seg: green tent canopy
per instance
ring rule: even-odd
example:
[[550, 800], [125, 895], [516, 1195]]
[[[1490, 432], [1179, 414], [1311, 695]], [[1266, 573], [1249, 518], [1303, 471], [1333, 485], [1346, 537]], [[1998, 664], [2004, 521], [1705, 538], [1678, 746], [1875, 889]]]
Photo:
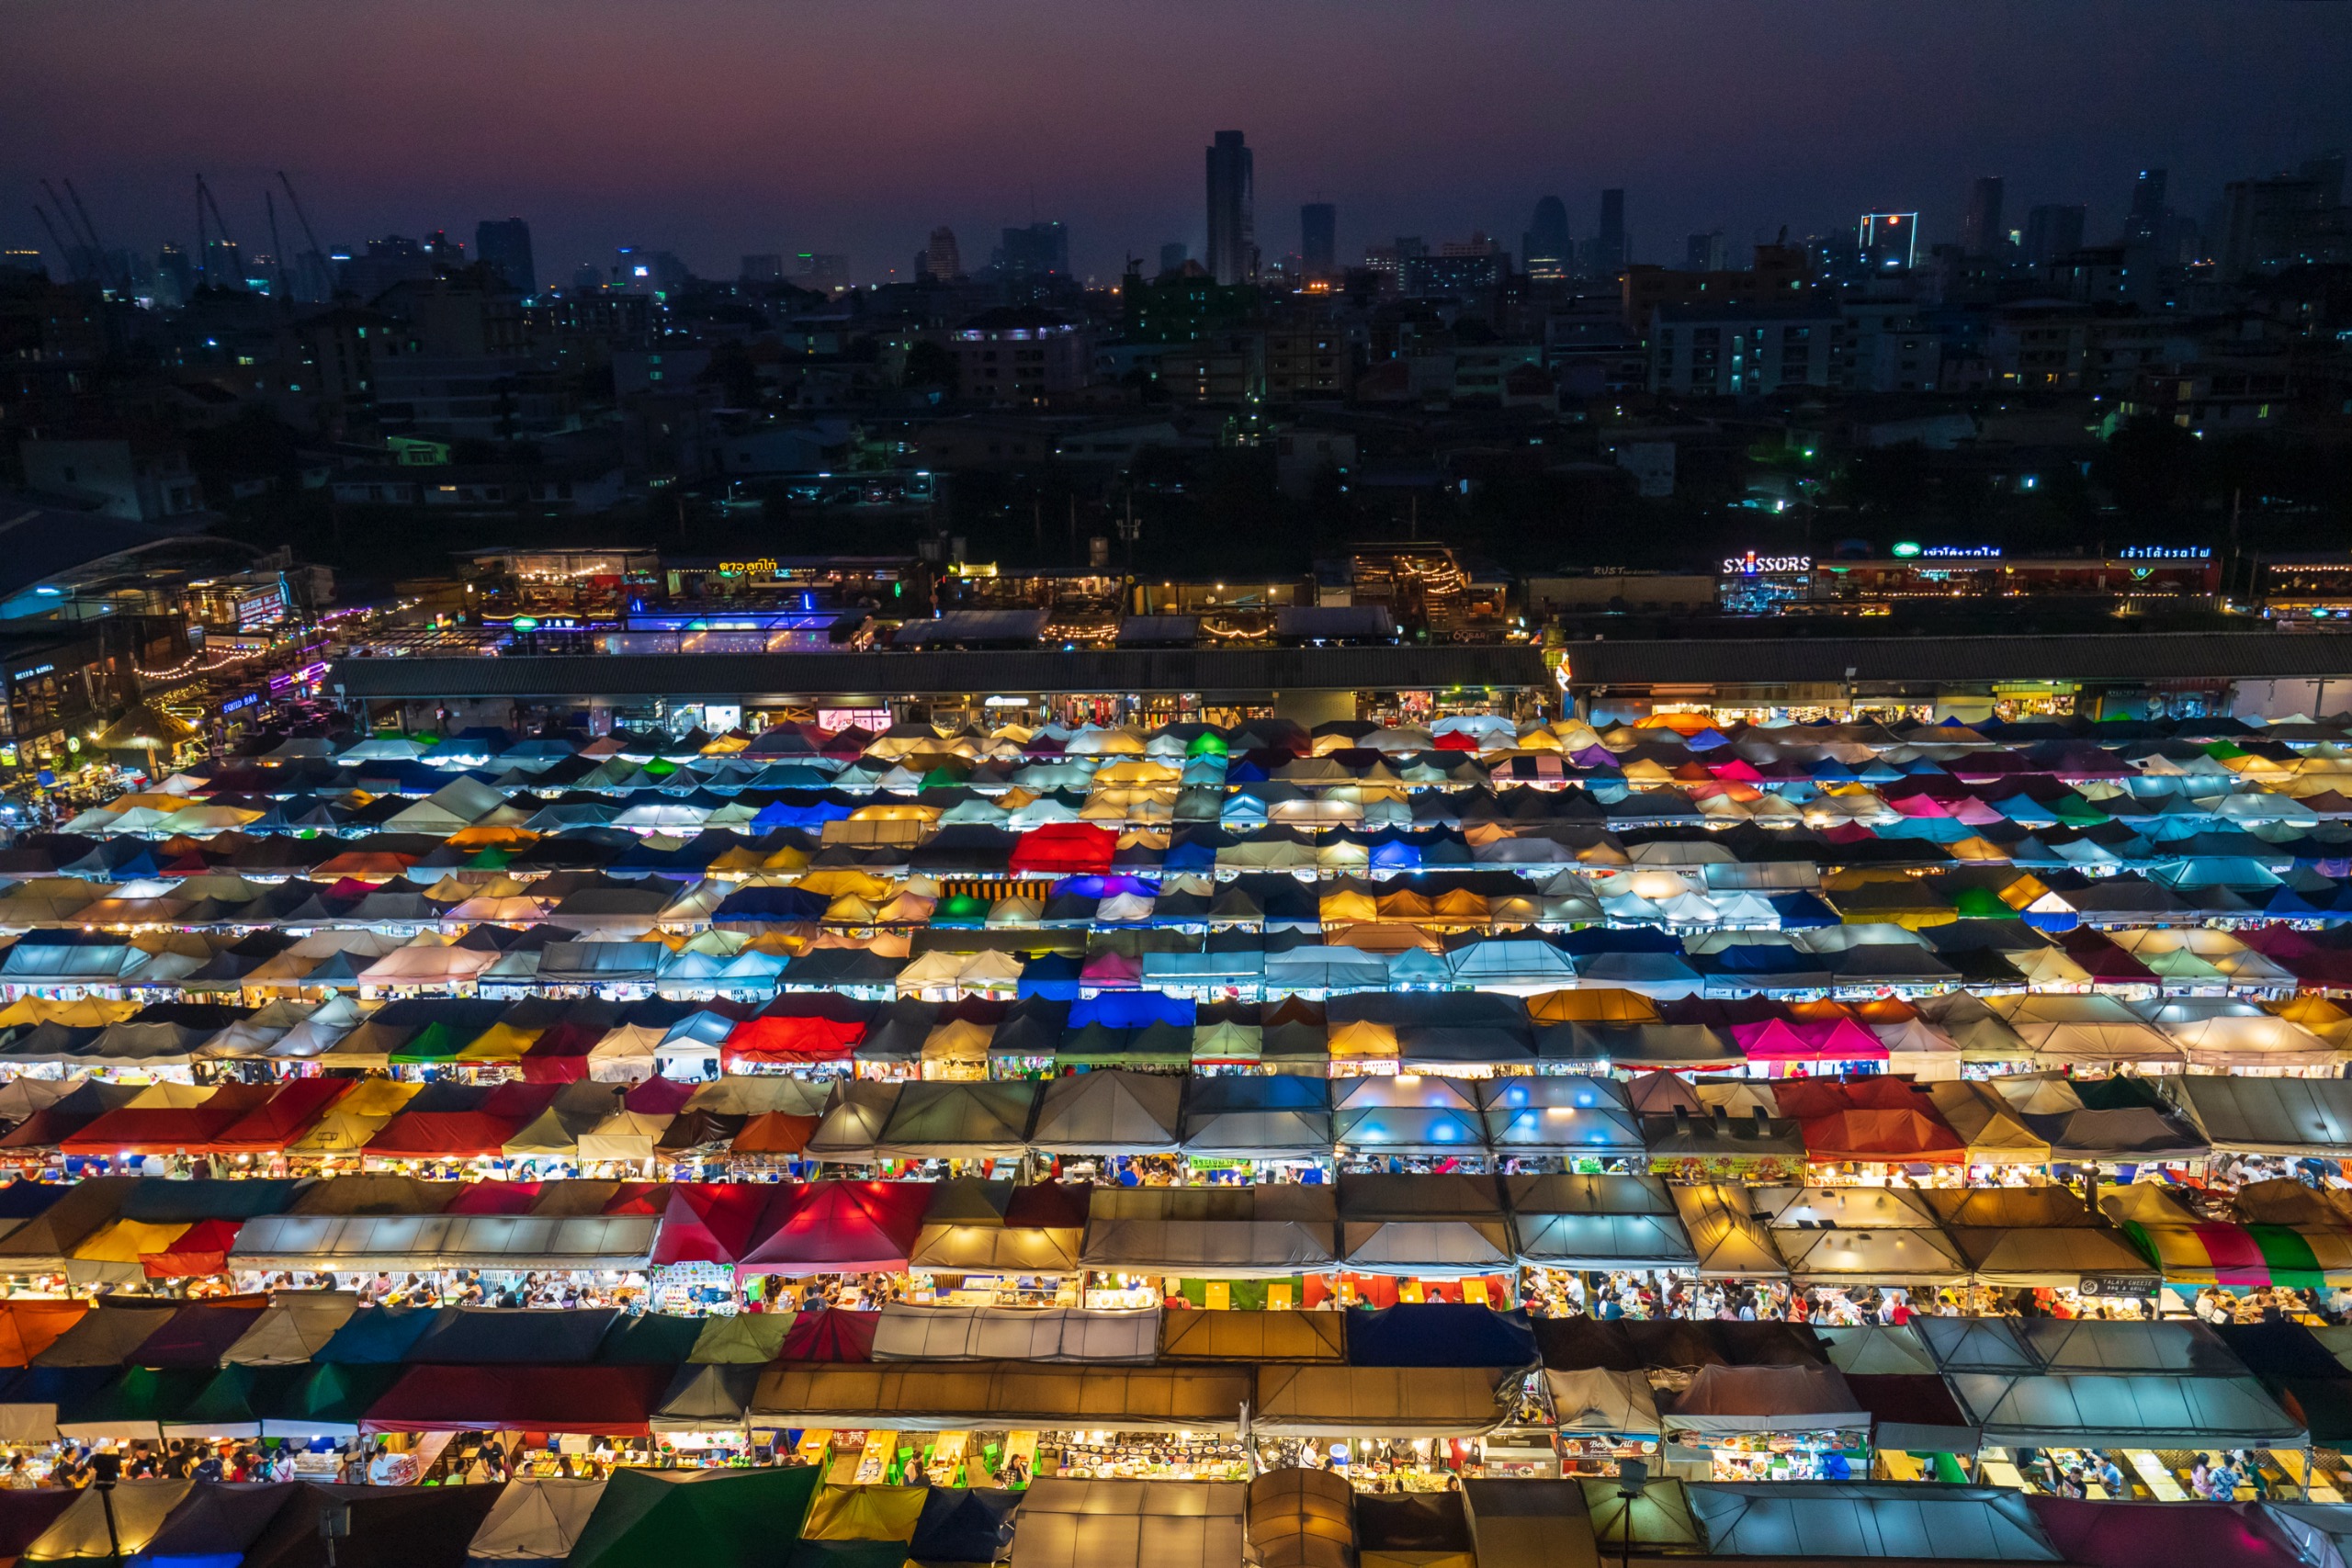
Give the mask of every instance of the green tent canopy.
[[263, 1425], [263, 1436], [296, 1438], [356, 1435], [368, 1410], [382, 1397], [408, 1369], [395, 1361], [383, 1363], [318, 1363], [296, 1369], [299, 1375], [283, 1382], [257, 1386], [250, 1396]]
[[780, 1555], [778, 1542], [796, 1538], [820, 1475], [814, 1466], [781, 1469], [678, 1472], [624, 1469], [616, 1472], [567, 1561], [569, 1568], [671, 1568], [678, 1562], [694, 1562], [697, 1568], [771, 1568]]

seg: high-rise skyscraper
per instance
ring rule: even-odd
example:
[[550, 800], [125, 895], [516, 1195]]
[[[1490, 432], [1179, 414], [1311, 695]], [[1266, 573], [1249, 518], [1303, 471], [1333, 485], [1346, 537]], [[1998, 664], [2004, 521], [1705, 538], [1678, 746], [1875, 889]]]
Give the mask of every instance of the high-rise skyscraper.
[[1865, 265], [1878, 270], [1907, 270], [1915, 265], [1917, 252], [1917, 216], [1916, 212], [1873, 212], [1861, 215], [1858, 228], [1858, 248]]
[[1625, 220], [1625, 191], [1622, 188], [1608, 188], [1601, 192], [1600, 221], [1593, 243], [1590, 272], [1598, 277], [1612, 277], [1622, 272], [1630, 261], [1630, 246]]
[[1960, 240], [1963, 254], [1972, 256], [1988, 255], [2004, 247], [2007, 237], [2003, 225], [2004, 180], [1999, 176], [1981, 176], [1972, 182]]
[[779, 284], [785, 279], [785, 256], [779, 253], [743, 254], [740, 258], [739, 282], [757, 287]]
[[1692, 234], [1687, 238], [1683, 270], [1693, 272], [1722, 272], [1728, 268], [1728, 246], [1724, 231], [1720, 230]]
[[1190, 257], [1187, 245], [1182, 242], [1167, 242], [1160, 246], [1159, 272], [1162, 274], [1182, 271]]
[[963, 271], [956, 237], [951, 228], [943, 225], [935, 228], [931, 233], [925, 253], [925, 268], [933, 277], [944, 282], [953, 280], [961, 276]]
[[1301, 232], [1300, 256], [1304, 271], [1309, 276], [1328, 276], [1337, 271], [1336, 208], [1330, 203], [1309, 203], [1302, 206], [1300, 212]]
[[1257, 267], [1253, 209], [1253, 156], [1240, 130], [1218, 130], [1205, 154], [1207, 221], [1206, 267], [1218, 284], [1229, 286], [1255, 281]]
[[1004, 229], [999, 262], [1005, 275], [1014, 277], [1068, 276], [1069, 273], [1068, 232], [1059, 221], [1035, 221], [1023, 228]]
[[1572, 260], [1570, 231], [1565, 203], [1557, 196], [1545, 196], [1537, 202], [1528, 228], [1522, 234], [1521, 267], [1529, 278], [1539, 281], [1560, 281], [1567, 276]]
[[2086, 214], [2084, 205], [2038, 205], [2030, 209], [2023, 233], [2023, 258], [2031, 265], [2046, 265], [2082, 248]]
[[2160, 237], [2166, 211], [2167, 171], [2163, 168], [2149, 168], [2139, 171], [2123, 234], [2125, 244], [2154, 244]]
[[483, 220], [476, 225], [476, 252], [479, 261], [493, 268], [502, 278], [519, 294], [531, 295], [537, 289], [529, 225], [518, 217], [501, 220]]

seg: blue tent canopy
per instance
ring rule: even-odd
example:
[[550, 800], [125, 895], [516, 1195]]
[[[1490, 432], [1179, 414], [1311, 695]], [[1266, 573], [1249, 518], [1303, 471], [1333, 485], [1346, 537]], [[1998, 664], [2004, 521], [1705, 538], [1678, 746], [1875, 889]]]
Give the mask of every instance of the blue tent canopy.
[[927, 1495], [905, 1555], [919, 1562], [986, 1563], [1003, 1561], [1009, 1553], [1015, 1513], [1023, 1494], [1005, 1490], [933, 1487]]
[[1374, 1311], [1355, 1311], [1345, 1314], [1347, 1359], [1351, 1365], [1366, 1367], [1514, 1367], [1537, 1365], [1541, 1357], [1525, 1311], [1504, 1312], [1472, 1303], [1407, 1303]]
[[314, 1361], [330, 1364], [381, 1364], [403, 1362], [411, 1347], [433, 1326], [444, 1309], [415, 1307], [365, 1307], [355, 1313], [314, 1355]]
[[1024, 964], [1017, 982], [1016, 997], [1023, 998], [1036, 998], [1074, 1002], [1078, 999], [1080, 964], [1077, 959], [1064, 954], [1049, 953], [1031, 959]]
[[1068, 1026], [1075, 1030], [1094, 1022], [1115, 1028], [1139, 1028], [1160, 1022], [1190, 1028], [1195, 1023], [1196, 1009], [1193, 1000], [1153, 991], [1104, 992], [1094, 997], [1078, 998], [1072, 1006]]

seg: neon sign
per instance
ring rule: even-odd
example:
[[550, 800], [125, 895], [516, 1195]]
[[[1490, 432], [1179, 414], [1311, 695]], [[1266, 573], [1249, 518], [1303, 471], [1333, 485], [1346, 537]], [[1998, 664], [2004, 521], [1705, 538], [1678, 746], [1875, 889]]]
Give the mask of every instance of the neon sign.
[[1813, 570], [1813, 558], [1809, 556], [1760, 556], [1751, 549], [1743, 556], [1724, 558], [1721, 569], [1725, 574], [1752, 575], [1762, 573], [1804, 572]]

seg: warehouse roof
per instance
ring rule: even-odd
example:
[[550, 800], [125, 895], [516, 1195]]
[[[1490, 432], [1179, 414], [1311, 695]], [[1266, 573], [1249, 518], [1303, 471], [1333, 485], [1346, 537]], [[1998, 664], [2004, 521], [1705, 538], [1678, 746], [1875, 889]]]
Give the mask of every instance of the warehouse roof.
[[1538, 685], [1549, 680], [1538, 649], [1528, 645], [1442, 645], [1427, 647], [1330, 647], [1181, 649], [1105, 649], [744, 654], [662, 654], [563, 657], [348, 659], [337, 662], [326, 684], [354, 698], [671, 696], [722, 698], [844, 694], [1179, 692], [1202, 694], [1294, 690], [1379, 690]]
[[1969, 682], [2019, 680], [2335, 679], [2352, 676], [2352, 637], [2265, 632], [2032, 636], [1740, 638], [1642, 641], [1605, 639], [1571, 643], [1567, 649], [1570, 680], [1578, 688], [1622, 685]]

